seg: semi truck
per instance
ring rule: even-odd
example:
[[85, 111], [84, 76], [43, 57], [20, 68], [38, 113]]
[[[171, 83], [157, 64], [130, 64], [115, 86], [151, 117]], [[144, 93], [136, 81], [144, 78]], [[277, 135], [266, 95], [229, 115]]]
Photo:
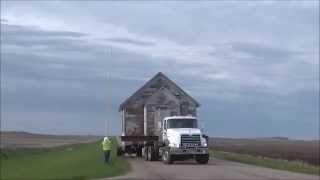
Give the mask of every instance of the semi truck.
[[161, 133], [157, 136], [121, 136], [121, 142], [130, 142], [130, 145], [122, 146], [119, 150], [119, 154], [128, 153], [136, 153], [137, 156], [144, 157], [148, 161], [152, 161], [160, 159], [166, 164], [172, 164], [174, 161], [179, 160], [195, 159], [197, 163], [201, 164], [205, 164], [209, 161], [209, 156], [207, 136], [202, 133], [198, 126], [197, 118], [192, 116], [168, 116], [170, 117], [165, 117], [161, 123], [159, 123], [158, 127]]
[[142, 87], [120, 105], [119, 110], [122, 116], [122, 134], [120, 138], [121, 145], [118, 149], [118, 155], [129, 154], [135, 154], [139, 157], [143, 157], [147, 161], [161, 160], [166, 164], [170, 164], [177, 160], [195, 159], [199, 164], [203, 164], [207, 163], [209, 159], [208, 144], [207, 136], [203, 134], [198, 125], [198, 120], [196, 110], [201, 105], [161, 72], [160, 72], [150, 80]]

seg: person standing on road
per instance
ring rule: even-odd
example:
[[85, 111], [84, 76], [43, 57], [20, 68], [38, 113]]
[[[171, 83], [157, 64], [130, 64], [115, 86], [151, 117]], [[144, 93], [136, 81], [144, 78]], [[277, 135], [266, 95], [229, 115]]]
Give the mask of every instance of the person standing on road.
[[105, 137], [102, 143], [102, 148], [104, 152], [104, 157], [105, 163], [110, 163], [111, 161], [111, 142], [108, 137]]

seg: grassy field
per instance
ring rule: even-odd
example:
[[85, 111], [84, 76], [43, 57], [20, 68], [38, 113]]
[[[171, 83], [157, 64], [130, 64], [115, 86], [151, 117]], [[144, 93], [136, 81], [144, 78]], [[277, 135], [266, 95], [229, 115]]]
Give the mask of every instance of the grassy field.
[[239, 154], [248, 154], [257, 157], [266, 157], [276, 159], [280, 159], [292, 161], [298, 161], [308, 164], [316, 166], [320, 166], [320, 142], [315, 140], [313, 141], [296, 140], [280, 139], [275, 138], [263, 139], [239, 139], [217, 138], [210, 138], [209, 144], [211, 149], [218, 151], [231, 152]]
[[318, 166], [314, 166], [303, 163], [300, 161], [290, 161], [286, 160], [274, 159], [262, 157], [258, 157], [250, 155], [234, 153], [229, 152], [215, 151], [211, 151], [211, 156], [218, 159], [222, 159], [239, 162], [249, 164], [265, 167], [282, 170], [287, 170], [287, 171], [303, 173], [315, 175], [320, 175], [320, 167]]
[[112, 139], [113, 146], [112, 159], [112, 163], [108, 165], [104, 163], [102, 154], [100, 141], [94, 143], [69, 145], [51, 148], [41, 148], [27, 149], [23, 148], [12, 150], [1, 149], [1, 168], [0, 179], [84, 179], [106, 177], [116, 176], [124, 173], [128, 170], [129, 166], [125, 160], [116, 156], [116, 143], [115, 139]]
[[9, 131], [0, 131], [0, 135], [1, 139], [0, 144], [0, 148], [10, 149], [17, 148], [43, 148], [54, 147], [58, 146], [74, 144], [87, 143], [94, 142], [103, 137], [88, 135], [60, 135], [38, 134], [25, 132]]

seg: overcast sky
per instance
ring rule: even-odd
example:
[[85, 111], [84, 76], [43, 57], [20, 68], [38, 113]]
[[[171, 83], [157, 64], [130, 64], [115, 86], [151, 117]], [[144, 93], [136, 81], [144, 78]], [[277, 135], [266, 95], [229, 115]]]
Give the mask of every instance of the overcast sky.
[[43, 1], [1, 1], [1, 130], [11, 130], [58, 134], [105, 134], [105, 122], [108, 117], [111, 121], [113, 134], [120, 134], [120, 116], [118, 105], [159, 71], [163, 72], [200, 102], [199, 118], [207, 133], [212, 136], [233, 137], [251, 137], [284, 136], [301, 139], [312, 139], [319, 138], [319, 1], [284, 1], [278, 2], [267, 1], [256, 3], [252, 1], [244, 2], [221, 1], [183, 2], [117, 2]]

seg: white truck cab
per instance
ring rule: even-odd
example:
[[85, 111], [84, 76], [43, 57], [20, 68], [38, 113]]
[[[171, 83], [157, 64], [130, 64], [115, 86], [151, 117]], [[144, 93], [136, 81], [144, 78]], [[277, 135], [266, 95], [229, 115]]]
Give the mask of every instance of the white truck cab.
[[208, 144], [207, 140], [198, 127], [197, 118], [192, 116], [171, 116], [163, 118], [162, 131], [162, 139], [164, 143], [164, 147], [160, 148], [160, 153], [164, 162], [167, 163], [171, 163], [175, 160], [182, 160], [186, 159], [195, 158], [197, 162], [202, 164], [207, 163], [209, 159]]

